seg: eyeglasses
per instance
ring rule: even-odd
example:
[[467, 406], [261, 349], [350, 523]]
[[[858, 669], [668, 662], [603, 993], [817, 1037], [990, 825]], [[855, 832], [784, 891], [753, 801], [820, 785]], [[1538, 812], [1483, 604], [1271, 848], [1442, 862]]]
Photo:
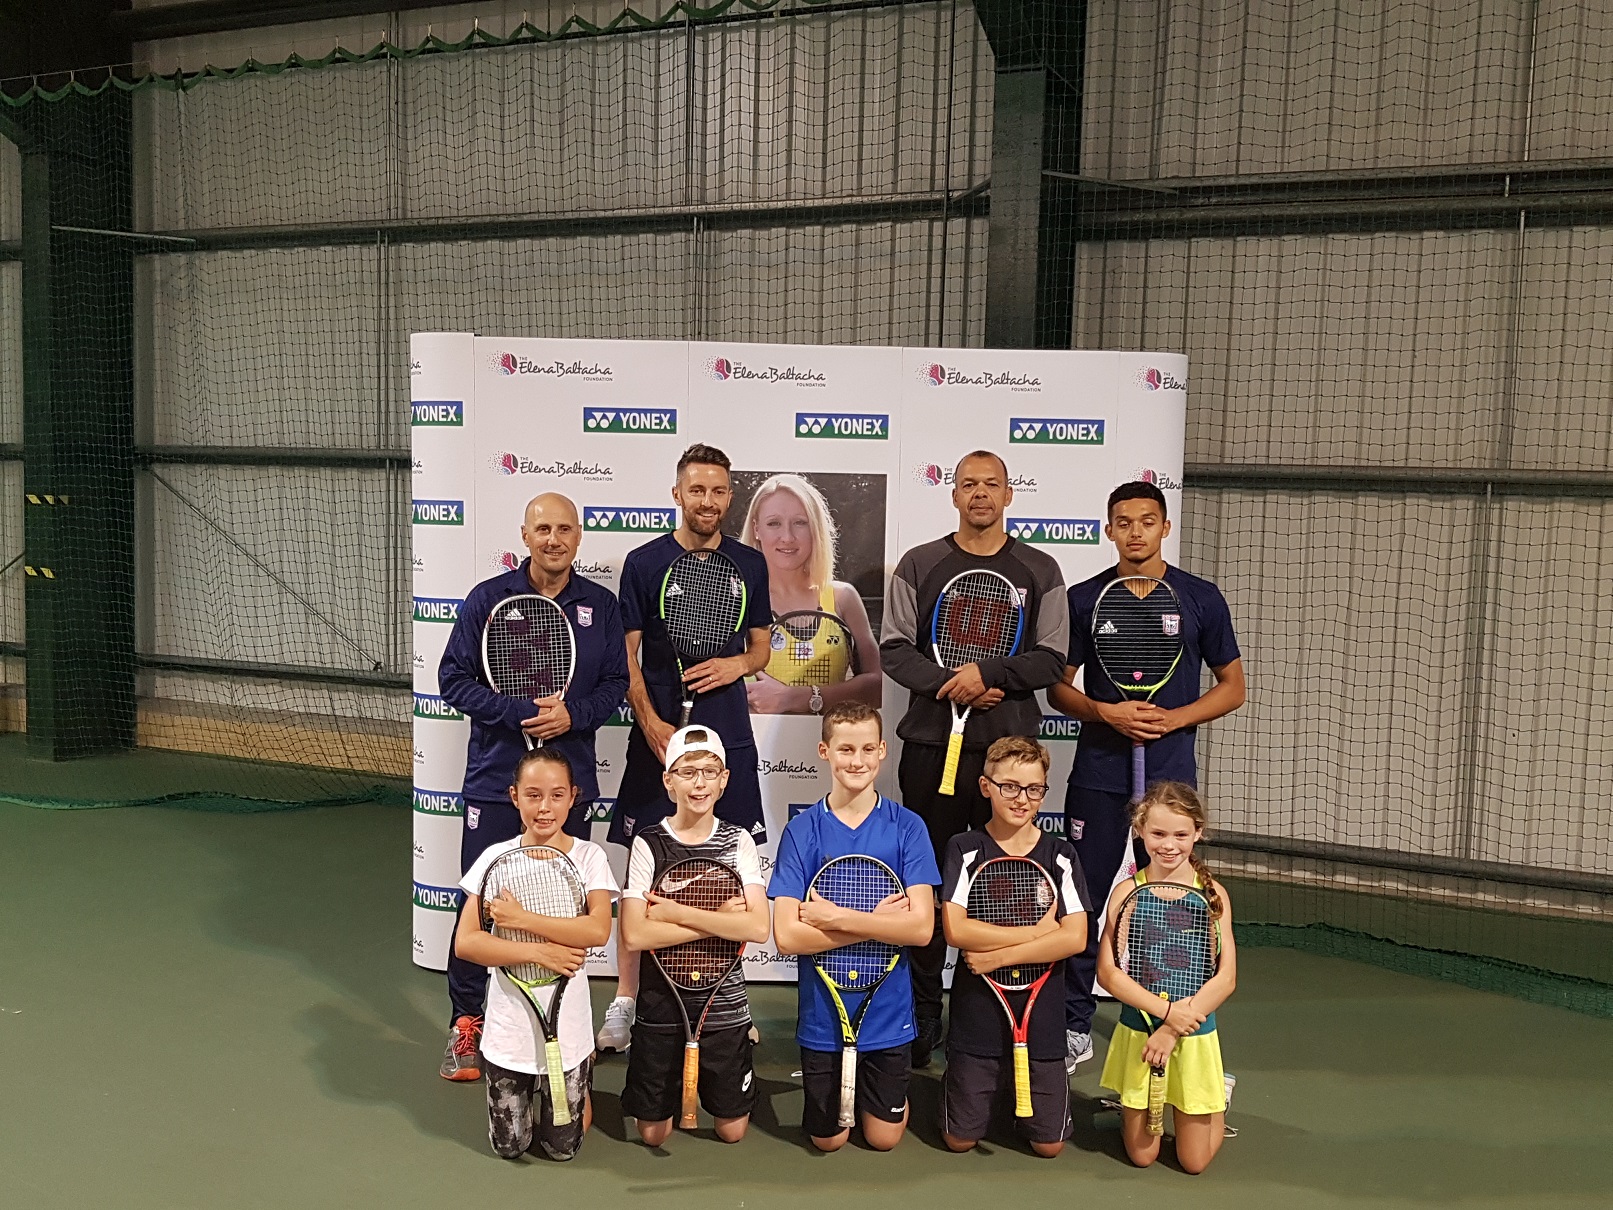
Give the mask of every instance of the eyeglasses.
[[1013, 782], [999, 782], [987, 776], [985, 780], [995, 787], [1007, 799], [1016, 800], [1022, 796], [1026, 797], [1031, 803], [1042, 802], [1050, 788], [1045, 784], [1023, 785]]
[[700, 767], [675, 769], [671, 771], [671, 775], [687, 785], [697, 782], [715, 781], [722, 775], [725, 770]]

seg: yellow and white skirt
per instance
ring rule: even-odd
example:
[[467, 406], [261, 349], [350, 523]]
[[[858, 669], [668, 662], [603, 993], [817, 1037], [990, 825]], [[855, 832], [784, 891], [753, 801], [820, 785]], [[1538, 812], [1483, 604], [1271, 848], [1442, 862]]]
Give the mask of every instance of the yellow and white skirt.
[[[1166, 1103], [1184, 1114], [1218, 1114], [1226, 1109], [1224, 1073], [1218, 1034], [1212, 1030], [1180, 1039], [1166, 1067]], [[1100, 1082], [1102, 1086], [1116, 1090], [1125, 1108], [1147, 1110], [1150, 1069], [1143, 1056], [1148, 1034], [1118, 1022], [1109, 1045]]]

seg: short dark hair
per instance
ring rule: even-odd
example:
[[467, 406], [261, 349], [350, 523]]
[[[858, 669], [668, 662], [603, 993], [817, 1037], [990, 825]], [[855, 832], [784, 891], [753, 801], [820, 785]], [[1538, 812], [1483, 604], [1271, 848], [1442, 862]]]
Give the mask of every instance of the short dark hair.
[[1108, 497], [1106, 516], [1111, 517], [1116, 505], [1129, 500], [1146, 499], [1158, 503], [1162, 520], [1168, 519], [1168, 509], [1164, 494], [1156, 484], [1141, 480], [1135, 480], [1123, 484], [1113, 490]]
[[1009, 479], [1009, 474], [1005, 459], [995, 451], [983, 449], [976, 449], [964, 455], [955, 465], [953, 475], [954, 484], [956, 484], [963, 461], [978, 458], [987, 458], [995, 460], [1001, 467], [1005, 482]]
[[1050, 769], [1050, 755], [1046, 747], [1031, 737], [1011, 735], [1002, 737], [993, 742], [987, 751], [984, 764], [987, 770], [994, 770], [1002, 764], [1010, 763], [1041, 764], [1044, 778]]
[[871, 720], [877, 724], [880, 738], [883, 738], [882, 716], [878, 710], [864, 701], [857, 699], [845, 699], [835, 704], [825, 711], [822, 719], [821, 738], [824, 743], [830, 742], [835, 727], [839, 725], [852, 725]]
[[573, 768], [569, 760], [564, 754], [552, 747], [544, 746], [526, 752], [520, 759], [515, 767], [512, 784], [519, 787], [523, 775], [527, 770], [541, 764], [555, 765], [564, 770], [568, 781], [572, 784], [576, 785]]
[[676, 469], [676, 476], [680, 479], [684, 469], [691, 464], [703, 464], [719, 466], [726, 471], [731, 471], [731, 461], [725, 453], [716, 447], [706, 444], [697, 442], [687, 447], [680, 456]]

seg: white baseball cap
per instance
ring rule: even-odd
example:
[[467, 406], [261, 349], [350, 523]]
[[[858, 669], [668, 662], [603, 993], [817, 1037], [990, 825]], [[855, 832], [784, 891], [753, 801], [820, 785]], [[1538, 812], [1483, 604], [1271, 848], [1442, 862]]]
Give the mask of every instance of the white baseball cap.
[[664, 767], [670, 770], [677, 760], [687, 754], [703, 751], [712, 752], [726, 767], [726, 756], [724, 747], [718, 733], [708, 726], [693, 725], [677, 730], [668, 742]]

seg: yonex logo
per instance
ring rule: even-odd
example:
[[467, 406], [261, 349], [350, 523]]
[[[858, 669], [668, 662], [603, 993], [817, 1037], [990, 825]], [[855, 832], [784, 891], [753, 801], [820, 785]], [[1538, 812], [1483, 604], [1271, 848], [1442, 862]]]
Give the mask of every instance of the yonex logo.
[[584, 407], [583, 412], [583, 430], [588, 433], [623, 434], [627, 433], [664, 435], [677, 433], [677, 413], [675, 409], [607, 409]]
[[1062, 837], [1065, 833], [1065, 822], [1063, 812], [1054, 810], [1042, 810], [1037, 813], [1036, 822], [1039, 829], [1048, 834]]
[[588, 805], [585, 818], [588, 823], [609, 823], [612, 818], [616, 801], [614, 798], [608, 799], [602, 798], [596, 800]]
[[462, 601], [454, 599], [444, 599], [415, 596], [413, 600], [413, 620], [422, 622], [452, 623], [457, 621]]
[[454, 721], [462, 719], [463, 715], [445, 702], [441, 696], [415, 692], [413, 696], [413, 715], [418, 718]]
[[1021, 541], [1034, 544], [1065, 544], [1094, 545], [1099, 542], [1100, 521], [1093, 519], [1040, 518], [1010, 518], [1007, 522], [1007, 528], [1010, 535]]
[[615, 508], [584, 506], [584, 529], [605, 532], [646, 533], [667, 532], [676, 528], [675, 510], [670, 508]]
[[1013, 418], [1009, 420], [1009, 439], [1011, 444], [1080, 445], [1103, 445], [1105, 438], [1105, 421], [1101, 419]]
[[1112, 620], [1106, 620], [1098, 629], [1097, 633], [1101, 635], [1110, 636], [1117, 634], [1118, 630]]
[[632, 727], [635, 721], [633, 713], [630, 707], [624, 704], [618, 706], [612, 714], [605, 719], [604, 726], [625, 727]]
[[817, 804], [813, 803], [789, 803], [787, 809], [787, 819], [792, 819], [801, 814], [812, 809]]
[[1050, 741], [1072, 741], [1078, 739], [1082, 727], [1079, 721], [1065, 716], [1043, 715], [1038, 723], [1038, 739]]
[[1170, 390], [1186, 391], [1186, 383], [1167, 372], [1154, 367], [1145, 367], [1137, 372], [1135, 380], [1140, 387], [1150, 391]]
[[414, 525], [435, 525], [460, 526], [464, 524], [464, 502], [457, 500], [427, 500], [417, 499], [412, 501], [412, 519]]
[[427, 790], [416, 787], [413, 790], [413, 810], [418, 813], [432, 815], [457, 817], [464, 815], [464, 803], [462, 794]]
[[413, 886], [413, 903], [417, 907], [438, 911], [453, 913], [459, 910], [463, 894], [458, 888], [437, 887], [415, 882]]
[[416, 427], [462, 427], [464, 419], [464, 401], [416, 401], [411, 404], [411, 426]]
[[889, 414], [818, 414], [796, 413], [795, 418], [795, 432], [798, 437], [836, 439], [889, 440]]

